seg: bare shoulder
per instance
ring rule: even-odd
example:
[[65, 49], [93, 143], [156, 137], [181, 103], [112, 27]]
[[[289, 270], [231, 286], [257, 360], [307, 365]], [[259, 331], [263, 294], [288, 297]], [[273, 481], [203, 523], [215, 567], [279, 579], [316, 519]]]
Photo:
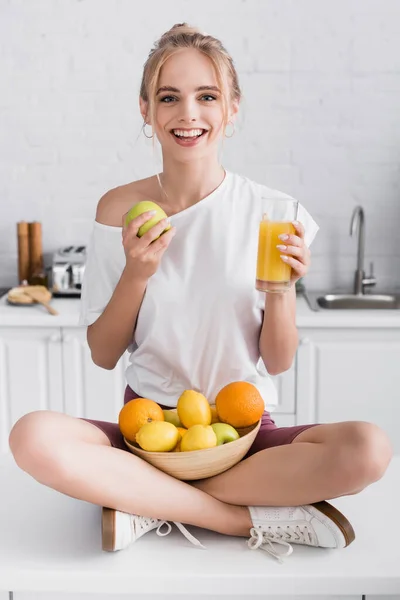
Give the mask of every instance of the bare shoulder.
[[135, 203], [145, 199], [152, 199], [154, 187], [153, 176], [145, 179], [140, 180], [116, 187], [106, 192], [98, 202], [96, 214], [96, 221], [106, 225], [120, 227], [122, 226], [123, 217]]

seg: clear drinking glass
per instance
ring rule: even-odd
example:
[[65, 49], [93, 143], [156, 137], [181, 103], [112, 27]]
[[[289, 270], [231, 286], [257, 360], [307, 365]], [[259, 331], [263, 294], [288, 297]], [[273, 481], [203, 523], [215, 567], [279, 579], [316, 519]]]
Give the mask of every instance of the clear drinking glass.
[[272, 293], [281, 293], [285, 291], [290, 287], [291, 271], [291, 267], [280, 258], [281, 252], [275, 247], [279, 244], [284, 245], [285, 241], [280, 240], [278, 236], [282, 234], [295, 234], [295, 229], [291, 222], [297, 219], [298, 207], [298, 201], [292, 199], [272, 198], [262, 197], [262, 216], [259, 229], [256, 283], [256, 289], [260, 291]]

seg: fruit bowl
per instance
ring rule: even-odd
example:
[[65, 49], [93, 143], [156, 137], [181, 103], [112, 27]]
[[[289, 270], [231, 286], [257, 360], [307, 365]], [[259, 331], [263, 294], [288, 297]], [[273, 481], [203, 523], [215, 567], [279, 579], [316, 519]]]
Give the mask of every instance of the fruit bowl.
[[246, 454], [250, 448], [257, 434], [261, 424], [261, 418], [258, 422], [251, 426], [242, 429], [237, 428], [240, 438], [225, 444], [211, 448], [186, 452], [151, 452], [143, 450], [136, 443], [131, 442], [124, 438], [125, 444], [131, 452], [161, 470], [178, 479], [187, 481], [207, 478], [221, 473], [227, 470], [239, 462]]

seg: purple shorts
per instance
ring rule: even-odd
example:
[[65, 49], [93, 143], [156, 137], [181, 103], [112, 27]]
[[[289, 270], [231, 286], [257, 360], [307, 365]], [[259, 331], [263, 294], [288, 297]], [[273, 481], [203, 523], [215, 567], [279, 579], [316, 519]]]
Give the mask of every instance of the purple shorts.
[[[294, 440], [297, 435], [309, 428], [313, 427], [318, 424], [313, 424], [284, 427], [277, 427], [275, 423], [272, 419], [269, 412], [265, 411], [262, 417], [262, 422], [257, 435], [253, 443], [245, 457], [246, 458], [257, 452], [271, 447], [289, 444]], [[105, 433], [113, 447], [128, 451], [117, 423], [86, 419], [83, 420], [91, 423], [96, 426]], [[124, 404], [133, 399], [140, 397], [127, 385], [124, 396]], [[164, 406], [160, 405], [164, 408], [171, 408]]]

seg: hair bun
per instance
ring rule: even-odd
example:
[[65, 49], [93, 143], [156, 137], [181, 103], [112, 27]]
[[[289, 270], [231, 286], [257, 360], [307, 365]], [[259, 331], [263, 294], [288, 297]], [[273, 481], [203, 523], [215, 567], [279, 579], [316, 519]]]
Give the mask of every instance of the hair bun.
[[201, 34], [200, 30], [192, 26], [185, 22], [183, 23], [178, 23], [174, 25], [171, 29], [166, 32], [161, 36], [160, 41], [164, 42], [164, 41], [169, 39], [174, 36], [179, 35], [188, 35]]
[[188, 23], [184, 22], [185, 23], [180, 23], [173, 25], [173, 27], [169, 30], [172, 31], [175, 29], [183, 27], [186, 28], [191, 28]]

